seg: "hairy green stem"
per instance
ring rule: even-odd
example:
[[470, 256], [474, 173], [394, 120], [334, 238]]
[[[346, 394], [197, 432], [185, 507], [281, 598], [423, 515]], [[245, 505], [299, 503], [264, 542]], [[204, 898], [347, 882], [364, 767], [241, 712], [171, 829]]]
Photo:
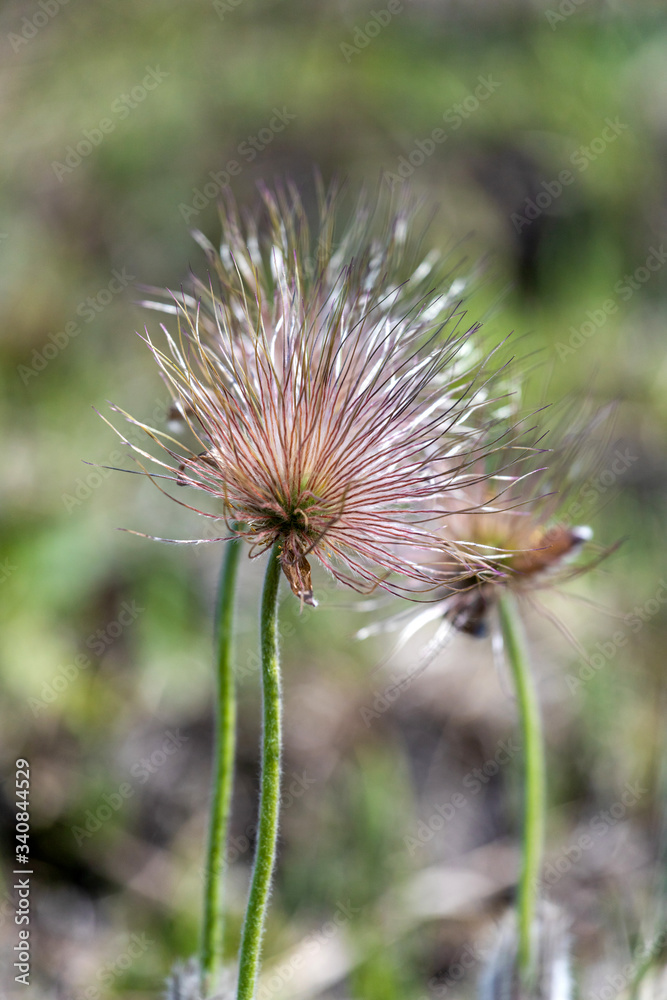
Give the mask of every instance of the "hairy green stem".
[[277, 602], [280, 571], [278, 547], [273, 547], [267, 567], [261, 606], [260, 635], [262, 674], [263, 730], [261, 760], [261, 784], [256, 852], [239, 956], [238, 1000], [253, 1000], [259, 972], [262, 940], [277, 848], [280, 795], [281, 748], [281, 698], [278, 639]]
[[524, 777], [522, 865], [519, 885], [518, 908], [519, 938], [519, 966], [524, 981], [530, 985], [536, 973], [535, 940], [535, 920], [539, 889], [538, 884], [542, 862], [546, 793], [543, 736], [539, 705], [530, 669], [522, 626], [514, 596], [509, 592], [500, 598], [499, 611], [504, 647], [516, 690], [520, 729], [524, 750]]
[[214, 774], [207, 859], [201, 956], [202, 993], [204, 997], [215, 993], [224, 951], [224, 926], [223, 879], [225, 868], [225, 852], [231, 808], [236, 744], [236, 703], [233, 661], [232, 627], [237, 573], [242, 540], [236, 538], [226, 542], [218, 593], [216, 616], [217, 678], [216, 728], [214, 757]]

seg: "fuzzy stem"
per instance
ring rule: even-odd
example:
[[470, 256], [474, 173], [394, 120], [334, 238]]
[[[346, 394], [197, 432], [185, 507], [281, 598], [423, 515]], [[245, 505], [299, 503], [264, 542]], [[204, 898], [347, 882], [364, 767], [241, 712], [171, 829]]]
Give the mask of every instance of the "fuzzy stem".
[[206, 997], [215, 992], [224, 952], [223, 878], [225, 867], [225, 852], [231, 808], [236, 744], [236, 703], [233, 661], [232, 624], [237, 573], [241, 546], [241, 539], [235, 538], [226, 543], [219, 584], [216, 613], [217, 679], [216, 730], [215, 738], [213, 790], [207, 857], [201, 959], [202, 995]]
[[280, 795], [281, 745], [281, 700], [277, 616], [277, 603], [280, 566], [277, 546], [273, 547], [267, 567], [261, 606], [260, 639], [262, 666], [262, 692], [263, 720], [261, 784], [256, 852], [239, 956], [238, 1000], [253, 1000], [259, 971], [262, 940], [277, 848]]
[[511, 670], [516, 691], [520, 730], [524, 748], [524, 799], [522, 865], [519, 887], [518, 910], [519, 934], [519, 966], [523, 980], [529, 986], [536, 972], [536, 961], [534, 950], [536, 910], [539, 890], [538, 883], [542, 861], [546, 793], [543, 737], [540, 710], [526, 650], [525, 638], [514, 596], [507, 592], [499, 600], [499, 613], [505, 651]]

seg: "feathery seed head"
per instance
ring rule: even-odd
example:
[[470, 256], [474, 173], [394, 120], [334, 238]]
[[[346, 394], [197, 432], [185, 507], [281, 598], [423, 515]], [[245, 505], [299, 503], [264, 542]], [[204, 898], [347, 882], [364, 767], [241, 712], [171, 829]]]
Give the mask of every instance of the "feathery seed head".
[[[133, 445], [134, 451], [157, 462], [174, 482], [208, 493], [218, 506], [203, 516], [226, 521], [230, 532], [248, 538], [256, 555], [278, 543], [282, 567], [294, 593], [303, 602], [314, 604], [309, 557], [313, 556], [339, 580], [357, 589], [379, 585], [391, 590], [431, 590], [439, 580], [435, 569], [413, 555], [451, 547], [431, 529], [442, 518], [443, 496], [481, 478], [474, 468], [484, 453], [473, 415], [489, 403], [485, 384], [487, 359], [479, 355], [474, 339], [477, 325], [466, 329], [460, 299], [463, 284], [432, 253], [419, 262], [412, 249], [418, 217], [416, 208], [403, 205], [389, 218], [380, 237], [373, 236], [373, 213], [362, 198], [350, 227], [339, 237], [334, 224], [335, 191], [321, 192], [319, 226], [312, 232], [298, 193], [290, 188], [262, 192], [266, 226], [262, 228], [253, 216], [242, 219], [231, 198], [222, 209], [223, 240], [219, 253], [198, 233], [213, 272], [207, 285], [195, 280], [194, 292], [144, 304], [176, 316], [177, 333], [162, 327], [168, 348], [163, 351], [145, 336], [196, 444], [189, 450], [171, 435], [143, 427], [166, 454], [159, 460]], [[403, 585], [390, 579], [395, 573], [406, 579]]]
[[[591, 437], [594, 426], [605, 421], [606, 413], [573, 420], [570, 410], [564, 412], [562, 424], [550, 435], [542, 435], [532, 446], [524, 443], [528, 432], [508, 428], [503, 442], [493, 456], [498, 472], [450, 497], [450, 507], [458, 503], [460, 512], [451, 514], [443, 523], [443, 532], [453, 543], [441, 565], [448, 595], [444, 598], [445, 617], [459, 630], [478, 637], [486, 634], [488, 612], [504, 588], [527, 594], [555, 583], [561, 583], [597, 564], [608, 552], [584, 566], [572, 567], [572, 559], [593, 536], [590, 527], [571, 525], [571, 511], [581, 509], [581, 495], [604, 449], [594, 452]], [[470, 547], [479, 553], [479, 566], [466, 576], [462, 571], [464, 563], [470, 564]], [[493, 426], [488, 433], [497, 438], [499, 429]]]

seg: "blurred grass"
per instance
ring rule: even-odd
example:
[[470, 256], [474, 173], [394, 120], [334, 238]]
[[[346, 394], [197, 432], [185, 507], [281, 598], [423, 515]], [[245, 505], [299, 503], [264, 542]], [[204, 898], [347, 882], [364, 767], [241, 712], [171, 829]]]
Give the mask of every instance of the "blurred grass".
[[[220, 17], [209, 3], [82, 3], [72, 0], [24, 43], [16, 38], [41, 8], [29, 2], [7, 2], [0, 13], [2, 156], [0, 196], [0, 289], [3, 305], [0, 413], [5, 449], [0, 535], [7, 564], [1, 600], [3, 845], [12, 857], [12, 762], [21, 755], [32, 762], [36, 996], [155, 996], [173, 960], [196, 949], [211, 737], [210, 623], [218, 550], [172, 551], [114, 530], [126, 526], [174, 537], [194, 537], [200, 526], [138, 478], [114, 473], [86, 491], [91, 462], [118, 465], [116, 439], [91, 408], [113, 401], [148, 419], [167, 394], [134, 330], [158, 324], [135, 305], [134, 281], [178, 287], [191, 266], [203, 275], [206, 265], [187, 228], [218, 238], [215, 199], [186, 223], [180, 208], [233, 158], [244, 162], [232, 185], [240, 202], [254, 203], [256, 181], [289, 174], [308, 193], [315, 166], [374, 188], [471, 93], [482, 76], [500, 86], [412, 173], [411, 186], [438, 208], [433, 237], [443, 243], [468, 237], [466, 253], [490, 258], [490, 277], [471, 302], [471, 317], [486, 314], [492, 339], [514, 331], [544, 360], [551, 398], [582, 392], [618, 402], [617, 441], [638, 457], [590, 513], [600, 542], [628, 537], [608, 565], [572, 588], [622, 617], [654, 596], [664, 571], [665, 417], [665, 272], [660, 268], [624, 302], [615, 288], [664, 240], [667, 125], [667, 19], [660, 3], [586, 4], [551, 28], [540, 4], [411, 4], [347, 62], [342, 51], [376, 9], [360, 3], [243, 2]], [[361, 616], [345, 611], [345, 595], [325, 590], [328, 599], [314, 615], [284, 603], [288, 734], [286, 774], [307, 774], [315, 782], [285, 813], [282, 852], [266, 954], [274, 959], [329, 919], [347, 897], [363, 914], [348, 927], [355, 967], [344, 987], [325, 995], [361, 998], [424, 997], [433, 975], [442, 983], [461, 950], [500, 910], [515, 875], [504, 849], [516, 841], [518, 797], [512, 768], [491, 779], [452, 824], [410, 858], [403, 841], [512, 732], [513, 710], [484, 645], [460, 639], [428, 674], [367, 728], [358, 712], [387, 682], [371, 672], [383, 648], [351, 642]], [[547, 718], [551, 775], [550, 847], [556, 854], [597, 811], [616, 801], [626, 781], [642, 780], [649, 790], [629, 815], [552, 890], [573, 916], [582, 982], [594, 990], [650, 929], [662, 901], [664, 712], [665, 613], [663, 608], [574, 696], [564, 680], [582, 661], [546, 622], [530, 619]], [[467, 871], [474, 849], [487, 849], [499, 879], [486, 902], [410, 923], [395, 941], [375, 916], [390, 891], [429, 865]], [[235, 837], [252, 827], [257, 780], [257, 698], [253, 665], [257, 566], [245, 566], [240, 609], [241, 718]], [[177, 728], [189, 738], [94, 835], [77, 845], [71, 831]], [[569, 600], [551, 602], [588, 651], [618, 629], [618, 619]], [[575, 182], [532, 223], [517, 230], [510, 219], [568, 166]], [[116, 128], [60, 181], [52, 165], [107, 115]], [[241, 919], [250, 845], [230, 868], [230, 956]], [[284, 107], [297, 117], [248, 163], [238, 149]], [[132, 600], [145, 610], [97, 657], [88, 642]], [[110, 110], [115, 101], [142, 81], [149, 66], [169, 74], [122, 120]], [[569, 158], [601, 134], [609, 117], [630, 126], [582, 171]], [[619, 309], [562, 362], [557, 350], [610, 297]], [[29, 705], [82, 652], [91, 663], [37, 714]], [[82, 303], [108, 286], [114, 269], [133, 278], [91, 321]], [[79, 332], [37, 372], [34, 355], [74, 321]], [[133, 932], [152, 942], [124, 971], [115, 967]], [[5, 920], [2, 930], [7, 990], [15, 927]], [[454, 988], [461, 997], [473, 996], [473, 973]]]

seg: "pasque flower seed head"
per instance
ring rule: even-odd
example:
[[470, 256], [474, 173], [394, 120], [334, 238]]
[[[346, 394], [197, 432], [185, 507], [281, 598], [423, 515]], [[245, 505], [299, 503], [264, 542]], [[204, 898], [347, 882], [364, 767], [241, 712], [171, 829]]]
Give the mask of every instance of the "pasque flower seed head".
[[341, 582], [361, 590], [379, 585], [393, 591], [427, 592], [439, 582], [435, 562], [419, 556], [450, 547], [431, 527], [441, 519], [448, 494], [479, 480], [480, 441], [474, 414], [489, 403], [486, 384], [488, 361], [476, 348], [477, 325], [466, 327], [460, 296], [464, 284], [433, 253], [421, 260], [412, 253], [420, 213], [406, 204], [385, 215], [383, 230], [376, 237], [374, 213], [362, 198], [350, 226], [338, 237], [335, 224], [336, 192], [321, 192], [319, 224], [313, 232], [297, 192], [289, 188], [262, 192], [265, 221], [242, 217], [231, 198], [222, 209], [223, 239], [219, 253], [198, 233], [211, 267], [208, 285], [195, 281], [193, 292], [146, 304], [175, 316], [177, 329], [162, 328], [167, 348], [160, 348], [147, 333], [145, 338], [173, 394], [174, 405], [194, 436], [196, 445], [190, 450], [172, 436], [138, 423], [163, 450], [159, 458], [132, 444], [134, 453], [157, 462], [174, 482], [206, 493], [215, 501], [213, 511], [198, 510], [208, 518], [227, 521], [228, 535], [244, 535], [256, 555], [279, 543], [281, 568], [300, 601], [314, 604], [310, 560], [314, 557]]

